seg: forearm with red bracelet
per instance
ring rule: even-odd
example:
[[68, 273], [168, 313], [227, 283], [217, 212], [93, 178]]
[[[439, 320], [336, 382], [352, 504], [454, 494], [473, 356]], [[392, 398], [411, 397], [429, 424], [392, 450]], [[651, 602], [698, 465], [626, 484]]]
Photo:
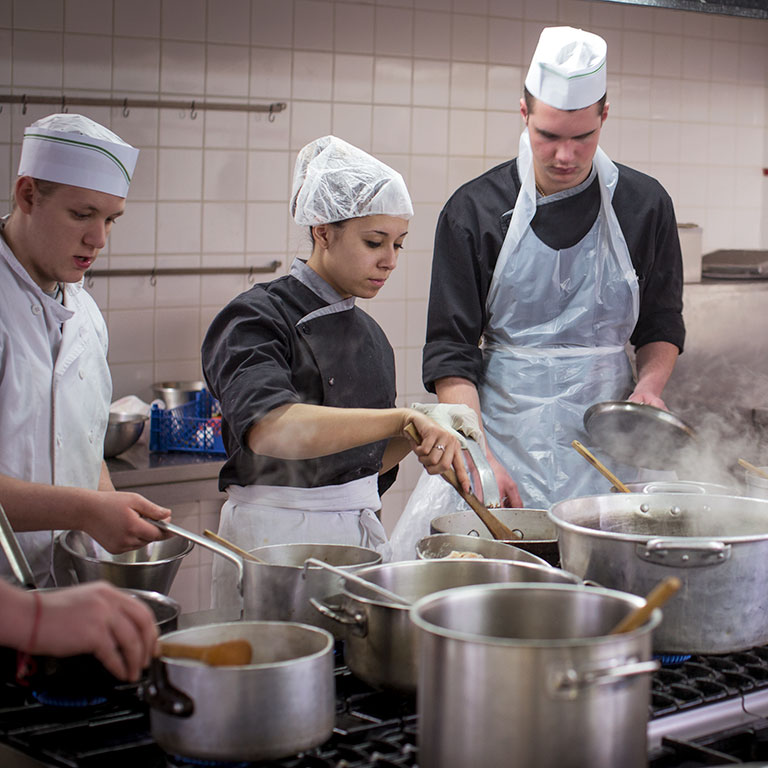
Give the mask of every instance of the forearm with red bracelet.
[[36, 645], [42, 610], [42, 601], [38, 590], [32, 590], [32, 595], [34, 603], [34, 614], [29, 639], [26, 645], [26, 651], [20, 651], [17, 655], [17, 663], [16, 676], [17, 682], [25, 682], [25, 679], [36, 671], [36, 665], [31, 656]]

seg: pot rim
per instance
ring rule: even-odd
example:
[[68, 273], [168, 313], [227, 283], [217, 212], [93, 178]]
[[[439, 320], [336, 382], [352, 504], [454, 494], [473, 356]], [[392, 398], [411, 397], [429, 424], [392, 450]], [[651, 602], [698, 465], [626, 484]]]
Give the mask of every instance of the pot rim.
[[[315, 546], [334, 549], [352, 549], [371, 553], [376, 559], [369, 562], [354, 563], [334, 566], [343, 569], [366, 568], [382, 564], [382, 555], [373, 548], [356, 545], [346, 545], [330, 543], [315, 543], [294, 542], [259, 546], [249, 550], [249, 554], [258, 557], [260, 552], [271, 550]], [[259, 562], [248, 560], [243, 562], [248, 564], [248, 567], [265, 566], [302, 570], [306, 569], [315, 573], [326, 571], [322, 567], [303, 563], [296, 565], [284, 563]]]
[[[636, 534], [590, 528], [559, 517], [556, 513], [557, 508], [573, 501], [595, 498], [608, 498], [614, 500], [622, 496], [637, 496], [639, 500], [647, 500], [656, 494], [634, 493], [630, 494], [606, 494], [578, 497], [554, 503], [547, 514], [558, 528], [572, 533], [617, 541], [633, 543], [644, 543], [656, 539], [666, 540], [673, 539], [677, 542], [684, 542], [692, 546], [713, 541], [735, 544], [740, 543], [753, 543], [768, 540], [768, 521], [765, 533], [758, 534], [689, 536], [670, 534]], [[670, 493], [661, 495], [673, 497], [675, 504], [679, 500], [691, 498], [698, 502], [706, 500], [725, 498], [733, 500], [754, 500], [766, 502], [768, 513], [768, 500], [723, 494], [696, 494]]]
[[63, 549], [72, 557], [78, 560], [97, 565], [115, 566], [124, 567], [136, 567], [141, 566], [146, 567], [171, 563], [188, 555], [194, 547], [194, 542], [187, 540], [185, 549], [181, 552], [163, 559], [148, 561], [140, 561], [131, 563], [111, 560], [107, 560], [74, 551], [68, 541], [69, 534], [89, 536], [85, 532], [77, 529], [70, 529], [61, 534], [59, 538], [59, 542]]
[[[417, 600], [412, 601], [411, 605], [399, 605], [382, 598], [367, 597], [350, 591], [350, 585], [344, 584], [342, 590], [343, 596], [364, 605], [368, 605], [401, 611], [410, 611], [416, 603], [440, 592], [444, 592], [454, 589], [463, 589], [467, 587], [477, 587], [488, 586], [488, 584], [471, 584], [438, 590]], [[515, 561], [493, 558], [484, 558], [480, 559], [469, 559], [469, 562], [490, 563], [499, 563], [505, 565], [529, 567], [535, 570], [551, 572], [553, 570], [561, 571], [579, 582], [571, 586], [579, 586], [583, 584], [583, 579], [571, 572], [548, 565], [543, 565], [521, 561]], [[365, 578], [365, 571], [381, 570], [398, 566], [402, 569], [416, 563], [457, 562], [453, 560], [448, 560], [444, 558], [396, 561], [369, 567], [357, 573], [361, 578]], [[508, 586], [512, 584], [526, 584], [526, 582], [500, 582], [499, 586]], [[551, 584], [553, 582], [534, 582], [532, 586]]]
[[[331, 633], [319, 627], [298, 622], [276, 621], [239, 621], [211, 623], [177, 630], [163, 635], [162, 640], [172, 642], [178, 639], [179, 635], [193, 633], [193, 630], [212, 629], [223, 627], [228, 627], [234, 624], [245, 628], [253, 626], [299, 627], [310, 634], [314, 633], [323, 636], [325, 640], [323, 647], [311, 653], [280, 661], [262, 662], [236, 666], [205, 667], [217, 674], [227, 674], [232, 671], [280, 669], [294, 665], [311, 661], [322, 657], [333, 651], [335, 641]], [[165, 664], [173, 667], [188, 668], [192, 667], [201, 668], [201, 663], [195, 660], [170, 658], [162, 655], [158, 658]]]
[[499, 647], [550, 649], [573, 649], [586, 647], [605, 646], [639, 637], [650, 632], [659, 625], [662, 619], [662, 613], [659, 608], [655, 608], [646, 622], [633, 631], [613, 635], [607, 634], [589, 637], [544, 639], [520, 639], [489, 636], [470, 632], [453, 630], [431, 623], [418, 614], [429, 603], [444, 599], [449, 594], [469, 593], [473, 590], [488, 592], [514, 590], [551, 590], [569, 592], [580, 592], [586, 589], [592, 594], [599, 594], [610, 597], [618, 598], [634, 607], [642, 607], [646, 602], [644, 598], [622, 591], [600, 587], [585, 587], [585, 585], [524, 583], [513, 584], [496, 583], [481, 585], [472, 585], [445, 590], [428, 595], [415, 602], [410, 609], [410, 620], [419, 630], [453, 641]]

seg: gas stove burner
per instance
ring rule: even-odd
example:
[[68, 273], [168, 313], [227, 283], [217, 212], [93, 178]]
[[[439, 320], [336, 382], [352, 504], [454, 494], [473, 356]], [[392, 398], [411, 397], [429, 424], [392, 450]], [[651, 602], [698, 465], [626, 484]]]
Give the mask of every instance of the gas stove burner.
[[247, 761], [223, 761], [200, 759], [176, 755], [171, 755], [172, 762], [169, 764], [170, 768], [185, 768], [189, 767], [218, 768], [246, 768], [252, 764]]
[[691, 654], [654, 654], [652, 658], [659, 660], [662, 666], [667, 667], [671, 667], [678, 666], [692, 658]]
[[68, 708], [82, 708], [96, 706], [103, 704], [107, 701], [107, 698], [102, 696], [84, 697], [75, 697], [56, 695], [39, 691], [33, 691], [32, 694], [35, 699], [42, 704], [49, 706]]

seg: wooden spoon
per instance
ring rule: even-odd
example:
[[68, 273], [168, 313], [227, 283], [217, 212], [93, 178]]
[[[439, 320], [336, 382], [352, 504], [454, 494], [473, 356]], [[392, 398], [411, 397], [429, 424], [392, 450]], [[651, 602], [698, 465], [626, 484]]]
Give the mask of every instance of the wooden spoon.
[[768, 479], [768, 473], [743, 459], [739, 458], [738, 460], [738, 464], [749, 471], [754, 473], [763, 478]]
[[206, 537], [226, 547], [240, 556], [245, 560], [265, 564], [266, 561], [241, 548], [232, 542], [222, 537], [208, 529], [204, 529], [204, 534]]
[[250, 664], [252, 657], [252, 649], [250, 644], [247, 640], [238, 639], [205, 646], [198, 646], [160, 641], [160, 656], [179, 659], [190, 659], [200, 661], [210, 666], [242, 666]]
[[[469, 505], [489, 530], [494, 539], [501, 540], [513, 540], [523, 538], [518, 532], [512, 530], [497, 518], [470, 492], [466, 492], [461, 486], [453, 469], [449, 469], [442, 473], [442, 477], [450, 484]], [[406, 433], [419, 445], [422, 439], [413, 424], [409, 423], [405, 428]]]
[[630, 489], [623, 483], [604, 465], [582, 444], [577, 440], [573, 440], [572, 445], [578, 452], [609, 480], [617, 491], [625, 493], [629, 493]]
[[608, 634], [618, 634], [632, 631], [643, 625], [648, 619], [654, 609], [661, 606], [680, 589], [682, 583], [679, 578], [674, 576], [666, 578], [656, 585], [647, 596], [645, 605], [630, 611]]

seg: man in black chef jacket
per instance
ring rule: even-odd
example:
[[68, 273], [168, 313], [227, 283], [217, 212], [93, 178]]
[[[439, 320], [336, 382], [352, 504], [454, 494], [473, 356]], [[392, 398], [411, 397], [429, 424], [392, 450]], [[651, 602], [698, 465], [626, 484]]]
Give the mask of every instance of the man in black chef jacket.
[[[604, 482], [571, 447], [572, 439], [587, 441], [583, 425], [584, 410], [595, 402], [625, 399], [664, 408], [661, 394], [683, 347], [685, 333], [682, 315], [682, 261], [672, 200], [656, 180], [631, 168], [613, 163], [597, 145], [609, 108], [606, 98], [606, 42], [595, 34], [567, 27], [544, 28], [527, 74], [521, 111], [526, 127], [520, 138], [519, 156], [492, 169], [458, 189], [444, 207], [437, 224], [423, 369], [424, 384], [442, 402], [465, 403], [481, 414], [493, 467], [506, 505], [545, 508], [560, 499], [600, 492]], [[624, 346], [629, 341], [636, 349], [636, 379]]]

